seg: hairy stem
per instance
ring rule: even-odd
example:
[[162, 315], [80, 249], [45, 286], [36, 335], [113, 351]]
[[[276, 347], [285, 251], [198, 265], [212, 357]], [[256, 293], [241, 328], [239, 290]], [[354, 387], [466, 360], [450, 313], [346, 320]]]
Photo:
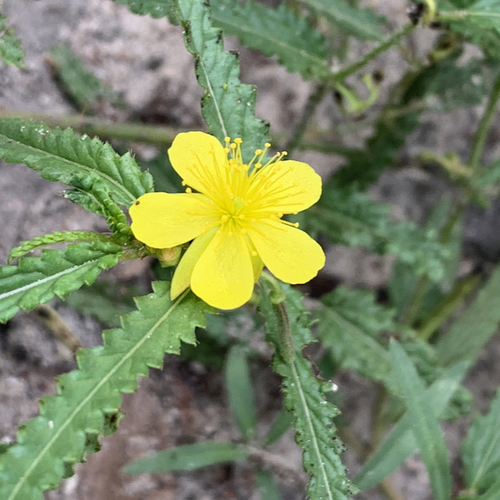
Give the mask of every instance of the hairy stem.
[[468, 164], [473, 171], [477, 171], [484, 148], [495, 110], [497, 104], [500, 98], [500, 72], [495, 82], [488, 100], [485, 112], [480, 122], [474, 139], [471, 153]]

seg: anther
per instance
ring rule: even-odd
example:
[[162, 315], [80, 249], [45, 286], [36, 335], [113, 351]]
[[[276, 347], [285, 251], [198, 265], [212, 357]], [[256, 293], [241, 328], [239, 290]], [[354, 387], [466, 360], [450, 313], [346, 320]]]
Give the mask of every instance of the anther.
[[255, 155], [260, 155], [264, 152], [260, 149], [256, 149], [258, 150], [255, 150]]
[[189, 187], [185, 189], [185, 192], [190, 194], [192, 193], [192, 189]]
[[251, 251], [251, 256], [253, 257], [257, 257], [258, 255], [258, 253], [254, 250]]
[[235, 138], [234, 142], [237, 144], [241, 144], [243, 142], [241, 138]]
[[229, 143], [230, 143], [231, 140], [230, 137], [226, 136], [224, 139], [224, 142]]
[[268, 148], [272, 147], [271, 146], [271, 145], [268, 141], [266, 144], [265, 142], [265, 147]]

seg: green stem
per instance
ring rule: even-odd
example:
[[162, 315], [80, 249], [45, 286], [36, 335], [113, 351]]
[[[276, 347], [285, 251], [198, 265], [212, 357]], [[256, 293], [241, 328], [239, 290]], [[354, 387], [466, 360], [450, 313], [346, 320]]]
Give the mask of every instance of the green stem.
[[497, 104], [500, 98], [500, 72], [495, 82], [490, 95], [485, 112], [480, 122], [475, 136], [469, 161], [469, 165], [472, 170], [476, 172], [479, 167], [481, 158], [494, 113]]
[[291, 136], [285, 145], [284, 149], [291, 155], [299, 145], [305, 133], [307, 126], [317, 107], [325, 95], [328, 89], [327, 85], [320, 84], [312, 91], [306, 103], [300, 120]]
[[91, 136], [97, 136], [109, 139], [116, 139], [127, 140], [160, 145], [170, 145], [175, 137], [181, 130], [163, 126], [141, 124], [123, 123], [117, 123], [107, 120], [99, 118], [80, 115], [61, 115], [35, 114], [12, 111], [2, 109], [0, 112], [0, 118], [17, 118], [42, 122], [50, 127], [71, 128]]
[[416, 26], [410, 23], [405, 25], [402, 29], [393, 34], [379, 45], [369, 52], [360, 60], [341, 70], [328, 79], [326, 83], [332, 86], [353, 74], [379, 55], [393, 46], [399, 43], [401, 39], [408, 35]]

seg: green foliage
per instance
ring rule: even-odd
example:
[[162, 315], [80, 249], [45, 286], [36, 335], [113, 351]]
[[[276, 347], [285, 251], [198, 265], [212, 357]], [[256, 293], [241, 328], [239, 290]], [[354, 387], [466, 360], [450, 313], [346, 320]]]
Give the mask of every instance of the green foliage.
[[199, 84], [204, 90], [202, 101], [202, 113], [211, 133], [223, 142], [225, 137], [242, 138], [243, 157], [252, 157], [255, 149], [261, 148], [267, 140], [268, 125], [255, 117], [255, 106], [256, 92], [254, 87], [242, 84], [239, 80], [239, 66], [237, 56], [224, 50], [221, 31], [213, 26], [209, 4], [201, 0], [175, 0], [178, 8], [179, 18], [184, 31], [184, 38], [187, 49], [195, 57], [195, 69]]
[[366, 194], [352, 190], [339, 189], [331, 185], [325, 187], [320, 202], [309, 210], [306, 215], [307, 224], [313, 228], [324, 232], [332, 242], [349, 246], [361, 246], [380, 254], [395, 254], [401, 262], [411, 265], [418, 275], [426, 275], [435, 282], [443, 278], [444, 272], [444, 264], [449, 252], [438, 242], [437, 235], [434, 231], [426, 231], [409, 222], [394, 222], [389, 215], [389, 206], [370, 200]]
[[[333, 405], [325, 400], [323, 383], [312, 375], [310, 364], [302, 356], [302, 348], [314, 340], [309, 328], [310, 322], [309, 315], [302, 302], [301, 294], [286, 286], [282, 286], [286, 296], [285, 304], [272, 304], [266, 292], [261, 294], [260, 309], [266, 320], [266, 338], [276, 350], [273, 360], [273, 370], [283, 377], [283, 391], [285, 395], [285, 408], [295, 416], [296, 442], [304, 449], [303, 458], [304, 469], [312, 476], [308, 488], [308, 494], [311, 499], [346, 500], [349, 494], [356, 493], [345, 474], [345, 469], [340, 459], [340, 453], [344, 450], [343, 445], [336, 436], [336, 430], [332, 420], [339, 412]], [[284, 360], [282, 334], [279, 330], [287, 327], [293, 340], [294, 358], [292, 362]], [[287, 310], [285, 324], [279, 319], [279, 315], [284, 313], [283, 307]], [[277, 313], [277, 307], [281, 312]]]
[[55, 296], [62, 298], [85, 284], [92, 284], [101, 271], [116, 265], [123, 253], [122, 248], [116, 244], [95, 242], [95, 243], [82, 243], [70, 246], [64, 250], [46, 250], [42, 251], [41, 257], [26, 257], [19, 260], [18, 266], [6, 266], [0, 267], [0, 322], [5, 322], [13, 316], [21, 308], [25, 310], [31, 310], [41, 303], [45, 303]]
[[429, 406], [423, 385], [414, 366], [402, 347], [395, 341], [391, 339], [390, 350], [395, 378], [398, 382], [412, 423], [412, 429], [420, 452], [429, 474], [434, 500], [449, 500], [451, 495], [451, 477], [450, 470], [445, 442], [439, 426], [438, 415], [433, 407]]
[[352, 6], [345, 0], [303, 0], [305, 4], [309, 5], [319, 15], [323, 15], [333, 23], [340, 29], [356, 37], [361, 40], [381, 40], [383, 37], [383, 33], [379, 26], [383, 18], [377, 15], [370, 9], [362, 9]]
[[132, 13], [143, 15], [149, 15], [154, 18], [168, 17], [171, 22], [175, 24], [177, 17], [172, 7], [172, 0], [113, 0], [114, 2], [128, 6]]
[[46, 126], [16, 119], [0, 119], [0, 156], [6, 163], [22, 163], [39, 172], [42, 177], [51, 181], [58, 181], [71, 186], [76, 183], [79, 189], [86, 176], [97, 177], [104, 183], [115, 202], [128, 207], [141, 195], [153, 191], [152, 178], [148, 173], [142, 173], [130, 154], [118, 155], [110, 146], [95, 138], [77, 136], [71, 129], [62, 130], [58, 129], [51, 130]]
[[276, 442], [289, 430], [292, 425], [294, 421], [294, 417], [288, 411], [282, 410], [278, 415], [267, 433], [265, 440], [265, 445], [268, 446]]
[[493, 29], [500, 33], [500, 0], [479, 0], [473, 4], [467, 9], [466, 16], [467, 20], [474, 24], [481, 29]]
[[32, 251], [40, 247], [58, 243], [84, 241], [85, 242], [93, 242], [112, 243], [109, 236], [93, 232], [81, 231], [67, 231], [63, 232], [56, 232], [33, 238], [33, 240], [22, 242], [18, 247], [14, 248], [10, 251], [8, 261], [10, 265], [14, 259], [19, 258]]
[[91, 112], [97, 110], [102, 103], [118, 104], [119, 100], [110, 87], [104, 84], [91, 72], [85, 67], [79, 57], [65, 44], [61, 44], [52, 49], [49, 54], [49, 59], [52, 67], [68, 96], [80, 111], [87, 112]]
[[500, 491], [500, 478], [498, 478], [492, 485], [483, 495], [479, 496], [476, 500], [497, 500], [498, 497], [499, 499]]
[[85, 453], [96, 450], [86, 450], [86, 439], [93, 437], [93, 441], [102, 434], [111, 432], [116, 428], [105, 424], [116, 419], [122, 402], [120, 392], [134, 392], [137, 387], [137, 377], [148, 375], [148, 368], [162, 368], [164, 353], [179, 353], [181, 341], [195, 343], [194, 328], [204, 326], [204, 312], [208, 312], [209, 308], [192, 295], [184, 294], [174, 302], [170, 300], [168, 283], [156, 281], [153, 285], [154, 293], [137, 300], [138, 310], [122, 318], [122, 328], [104, 332], [104, 346], [78, 351], [77, 358], [79, 369], [58, 377], [58, 395], [44, 398], [40, 410], [40, 416], [26, 423], [18, 433], [18, 443], [0, 457], [0, 497], [4, 500], [42, 500], [42, 491], [56, 486], [70, 467], [75, 463], [83, 460]]
[[[366, 490], [376, 485], [393, 472], [418, 448], [413, 431], [413, 417], [407, 412], [395, 425], [378, 448], [364, 465], [354, 482], [361, 490]], [[442, 418], [443, 414], [453, 395], [460, 385], [461, 381], [469, 367], [469, 363], [460, 363], [443, 372], [442, 376], [433, 383], [424, 393], [424, 399], [428, 408], [432, 408], [436, 415]]]
[[277, 487], [272, 475], [268, 471], [258, 470], [255, 473], [256, 477], [258, 490], [261, 496], [261, 500], [282, 500], [282, 497]]
[[480, 415], [476, 417], [469, 430], [463, 445], [462, 459], [464, 464], [466, 484], [469, 490], [477, 494], [485, 492], [494, 485], [498, 478], [498, 472], [500, 465], [500, 389], [497, 393], [491, 404], [489, 412], [483, 416]]
[[25, 54], [21, 47], [21, 42], [14, 34], [14, 30], [7, 27], [7, 16], [0, 14], [0, 59], [6, 64], [11, 65], [15, 65], [19, 67], [23, 67], [24, 63], [23, 61]]
[[253, 391], [250, 376], [250, 369], [244, 346], [235, 345], [231, 348], [227, 357], [225, 369], [225, 377], [230, 408], [235, 418], [237, 424], [246, 442], [251, 441], [254, 436], [257, 424], [256, 411], [253, 395]]
[[253, 0], [248, 0], [243, 3], [233, 0], [216, 0], [211, 2], [213, 13], [213, 20], [216, 25], [223, 29], [225, 34], [238, 36], [242, 44], [250, 48], [259, 50], [267, 56], [276, 55], [281, 63], [291, 72], [299, 72], [305, 79], [314, 78], [322, 79], [331, 74], [326, 61], [327, 55], [326, 46], [322, 35], [315, 30], [304, 16], [299, 16], [283, 3], [275, 10]]
[[436, 344], [436, 351], [441, 364], [446, 367], [463, 360], [474, 360], [494, 333], [497, 332], [500, 319], [500, 267], [497, 267], [487, 282], [479, 292], [476, 299], [461, 317], [452, 325], [450, 329]]
[[388, 309], [376, 303], [375, 296], [372, 292], [359, 290], [349, 290], [344, 287], [339, 287], [322, 298], [323, 307], [314, 312], [314, 317], [319, 320], [317, 330], [320, 341], [330, 349], [339, 368], [353, 369], [365, 377], [380, 381], [384, 380], [390, 369], [390, 361], [387, 349], [383, 344], [382, 333], [395, 333], [399, 329], [394, 320], [394, 310]]
[[249, 454], [248, 448], [244, 445], [209, 441], [176, 447], [161, 451], [150, 457], [138, 460], [127, 466], [123, 472], [134, 474], [175, 471], [191, 471], [200, 468], [221, 463], [238, 461], [246, 459]]

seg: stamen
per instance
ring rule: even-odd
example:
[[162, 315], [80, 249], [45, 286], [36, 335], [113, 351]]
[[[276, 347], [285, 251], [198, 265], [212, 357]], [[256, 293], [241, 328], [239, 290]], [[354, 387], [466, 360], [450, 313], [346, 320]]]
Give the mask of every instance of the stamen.
[[193, 192], [191, 188], [189, 187], [185, 189], [185, 192], [189, 194], [191, 194]]

